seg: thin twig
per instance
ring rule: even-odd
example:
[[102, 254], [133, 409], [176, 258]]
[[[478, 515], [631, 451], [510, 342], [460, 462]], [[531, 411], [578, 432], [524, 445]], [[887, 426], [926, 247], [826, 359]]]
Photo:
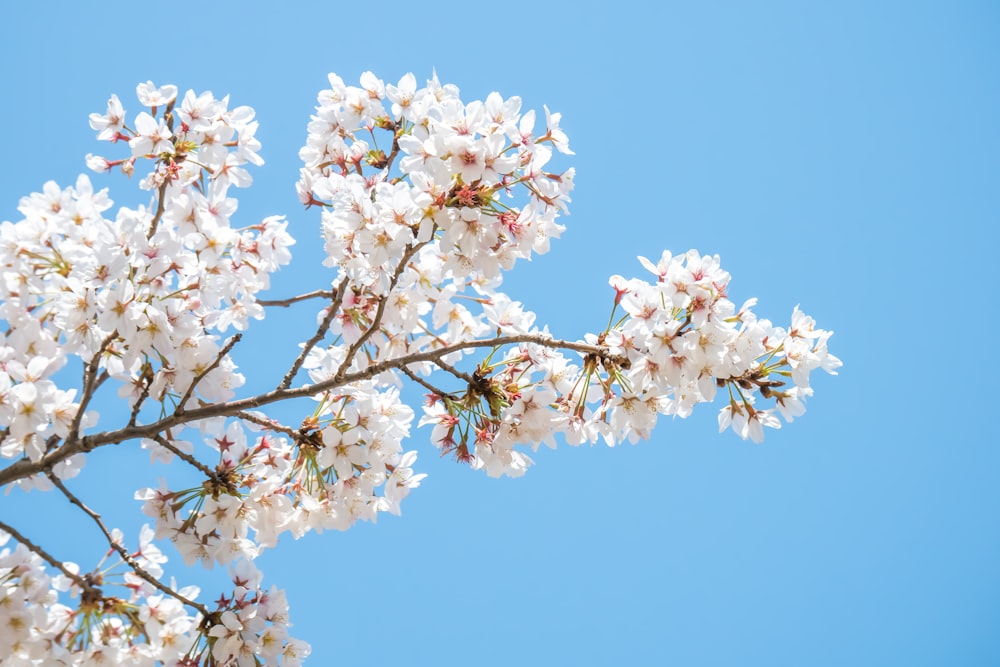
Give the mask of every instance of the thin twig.
[[380, 327], [388, 297], [396, 285], [404, 269], [409, 261], [427, 242], [410, 245], [395, 269], [393, 277], [390, 282], [389, 289], [384, 295], [380, 296], [376, 312], [368, 327], [356, 341], [350, 345], [340, 366], [333, 378], [342, 378], [352, 363], [357, 352]]
[[447, 395], [447, 392], [445, 392], [435, 386], [422, 378], [405, 366], [403, 366], [398, 369], [416, 383], [422, 386], [430, 392], [430, 393], [441, 396]]
[[151, 438], [163, 447], [190, 465], [194, 467], [204, 474], [209, 478], [214, 478], [216, 472], [206, 465], [202, 463], [192, 456], [182, 451], [175, 445], [166, 438], [159, 434], [155, 434]]
[[619, 355], [611, 354], [605, 346], [552, 338], [541, 333], [512, 335], [488, 339], [463, 341], [439, 349], [413, 353], [375, 363], [362, 370], [309, 385], [293, 388], [280, 388], [250, 397], [212, 404], [165, 417], [149, 424], [131, 425], [119, 429], [86, 436], [73, 443], [69, 443], [35, 461], [21, 459], [0, 470], [0, 486], [32, 476], [80, 452], [87, 452], [101, 446], [120, 443], [130, 439], [147, 438], [180, 425], [220, 416], [231, 416], [245, 410], [252, 410], [274, 403], [290, 399], [314, 396], [339, 387], [369, 380], [387, 371], [422, 362], [437, 362], [443, 357], [460, 350], [495, 347], [523, 343], [533, 344], [553, 349], [571, 350], [585, 355], [592, 354], [605, 361], [620, 363], [625, 359]]
[[94, 393], [98, 389], [110, 378], [110, 374], [107, 370], [103, 370], [100, 374], [96, 379], [94, 383]]
[[[149, 229], [147, 233], [147, 240], [152, 238], [157, 230], [160, 221], [165, 212], [166, 200], [166, 191], [170, 184], [170, 177], [169, 173], [164, 173], [164, 179], [157, 191], [157, 209], [150, 223]], [[172, 113], [176, 99], [167, 105], [164, 112], [164, 117], [166, 120], [169, 131], [173, 134], [174, 117]], [[157, 167], [158, 165], [161, 160], [157, 160]]]
[[105, 353], [109, 346], [118, 335], [116, 329], [104, 339], [97, 351], [87, 364], [84, 371], [82, 393], [80, 403], [74, 416], [66, 442], [75, 442], [79, 436], [79, 432], [85, 412], [97, 389], [107, 376], [106, 372], [98, 377], [99, 364], [100, 357]]
[[393, 130], [393, 144], [389, 155], [386, 160], [386, 164], [385, 169], [387, 174], [392, 169], [393, 163], [400, 150], [399, 139], [402, 135], [401, 129], [397, 123], [396, 126]]
[[455, 368], [441, 359], [435, 359], [433, 363], [453, 375], [473, 386], [477, 384], [476, 380], [471, 376]]
[[133, 406], [129, 417], [128, 426], [132, 427], [136, 425], [138, 415], [145, 401], [149, 396], [152, 384], [152, 377], [144, 376], [143, 377], [145, 381], [140, 395]]
[[325, 336], [340, 310], [347, 287], [347, 279], [344, 278], [331, 294], [331, 302], [328, 312], [318, 326], [316, 332], [305, 344], [279, 385], [277, 389], [285, 389], [289, 387], [311, 351]]
[[246, 421], [250, 422], [269, 430], [285, 434], [294, 440], [298, 439], [300, 434], [292, 428], [271, 419], [259, 416], [251, 412], [245, 411], [241, 411], [234, 414], [234, 416]]
[[157, 209], [150, 223], [149, 229], [147, 233], [147, 240], [151, 239], [158, 227], [159, 222], [165, 212], [165, 200], [166, 190], [170, 183], [169, 176], [165, 174], [164, 179], [158, 188], [157, 203]]
[[132, 570], [138, 576], [158, 590], [174, 598], [201, 613], [204, 618], [209, 616], [208, 610], [201, 604], [189, 599], [183, 595], [158, 581], [143, 568], [136, 561], [121, 544], [115, 541], [111, 533], [104, 524], [99, 514], [81, 502], [76, 495], [71, 492], [50, 469], [45, 472], [49, 478], [70, 502], [78, 507], [96, 523], [111, 547]]
[[314, 298], [322, 298], [333, 299], [336, 293], [331, 290], [315, 290], [315, 291], [281, 300], [273, 300], [257, 299], [256, 301], [259, 305], [267, 307], [289, 307], [295, 303]]
[[6, 523], [0, 520], [0, 529], [10, 535], [17, 541], [22, 544], [29, 550], [36, 554], [71, 580], [84, 591], [88, 593], [99, 595], [99, 590], [80, 575], [71, 571], [49, 554], [41, 547], [35, 544], [13, 527]]
[[216, 356], [214, 361], [195, 376], [177, 405], [175, 413], [182, 413], [186, 403], [191, 397], [197, 385], [213, 370], [218, 367], [222, 360], [242, 338], [242, 334], [238, 333], [229, 339]]

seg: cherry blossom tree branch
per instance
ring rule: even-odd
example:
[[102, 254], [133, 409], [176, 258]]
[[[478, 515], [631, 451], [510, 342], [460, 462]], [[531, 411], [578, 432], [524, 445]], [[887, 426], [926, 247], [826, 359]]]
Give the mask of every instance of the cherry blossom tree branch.
[[445, 395], [448, 393], [438, 388], [415, 373], [405, 366], [401, 366], [398, 370], [407, 376], [412, 381], [428, 390], [430, 393], [438, 395]]
[[442, 359], [434, 359], [433, 363], [454, 376], [464, 381], [470, 385], [475, 385], [476, 381], [472, 376], [457, 369], [447, 363]]
[[397, 284], [404, 269], [411, 259], [427, 242], [410, 244], [397, 266], [390, 282], [389, 290], [379, 298], [378, 305], [374, 316], [368, 327], [356, 341], [349, 346], [344, 359], [335, 374], [335, 378], [342, 377], [353, 361], [357, 352], [370, 338], [380, 328], [388, 298]]
[[[157, 208], [151, 221], [147, 235], [147, 239], [151, 239], [155, 233], [166, 210], [166, 193], [171, 181], [169, 172], [164, 175], [164, 179], [157, 189], [158, 194], [157, 199]], [[166, 122], [168, 130], [173, 134], [174, 120], [173, 110], [176, 101], [171, 101], [166, 106], [163, 116]]]
[[[306, 207], [320, 205], [325, 262], [343, 277], [288, 299], [258, 300], [260, 307], [285, 307], [316, 298], [319, 317], [300, 334], [301, 348], [266, 391], [232, 399], [228, 388], [244, 385], [229, 357], [240, 336], [221, 342], [228, 325], [241, 331], [262, 309], [243, 305], [270, 285], [270, 274], [290, 262], [293, 239], [281, 214], [236, 230], [229, 219], [238, 208], [226, 190], [252, 182], [244, 165], [261, 163], [253, 110], [189, 90], [179, 102], [176, 86], [137, 85], [141, 107], [132, 130], [117, 95], [89, 121], [101, 140], [126, 141], [132, 156], [118, 161], [88, 155], [88, 166], [100, 172], [119, 164], [130, 175], [138, 158], [151, 165], [140, 184], [157, 202], [104, 218], [112, 203], [82, 176], [75, 187], [26, 199], [16, 243], [0, 244], [0, 292], [10, 324], [0, 377], [0, 440], [7, 462], [0, 469], [0, 486], [50, 482], [93, 521], [123, 562], [132, 598], [102, 597], [100, 568], [72, 579], [95, 603], [81, 599], [81, 616], [30, 628], [32, 656], [63, 649], [78, 663], [94, 645], [106, 662], [128, 662], [134, 639], [146, 642], [150, 664], [264, 662], [296, 663], [309, 649], [287, 635], [283, 602], [257, 586], [256, 553], [275, 544], [280, 532], [345, 527], [383, 511], [398, 513], [400, 502], [425, 476], [413, 473], [417, 452], [403, 449], [416, 413], [396, 388], [404, 376], [433, 395], [419, 424], [432, 425], [431, 444], [491, 476], [521, 476], [532, 461], [514, 448], [564, 435], [570, 443], [647, 439], [660, 414], [680, 414], [728, 389], [730, 404], [720, 411], [719, 425], [759, 442], [770, 428], [803, 412], [811, 369], [834, 370], [841, 362], [826, 351], [827, 333], [796, 308], [787, 331], [734, 306], [726, 297], [729, 275], [714, 256], [689, 253], [638, 259], [660, 284], [613, 275], [614, 303], [607, 327], [590, 342], [558, 340], [534, 327], [535, 315], [498, 290], [499, 274], [547, 249], [560, 232], [576, 171], [545, 172], [553, 150], [571, 155], [558, 113], [546, 111], [544, 132], [519, 113], [520, 101], [491, 95], [482, 114], [458, 100], [457, 89], [433, 79], [419, 91], [412, 73], [390, 87], [367, 71], [356, 89], [331, 73], [305, 148], [296, 193]], [[157, 523], [155, 532], [144, 529], [135, 552], [59, 479], [60, 464], [106, 445], [152, 445], [166, 459], [171, 452], [208, 480], [183, 492], [143, 488], [136, 493]], [[184, 555], [209, 565], [236, 560], [233, 598], [222, 596], [214, 613], [165, 585], [149, 540], [155, 534], [171, 537]], [[204, 616], [189, 650], [167, 644], [160, 592]], [[109, 376], [130, 396], [107, 423], [92, 427], [86, 411]], [[321, 399], [296, 429], [270, 419], [261, 408], [309, 397]], [[23, 540], [15, 555], [30, 571], [46, 562], [72, 576], [39, 547]], [[79, 402], [53, 377], [68, 359], [83, 368]], [[187, 428], [218, 449], [221, 464], [187, 451]], [[125, 630], [112, 637], [92, 631], [110, 618]], [[34, 600], [39, 619], [58, 591]], [[113, 331], [92, 353], [92, 331]], [[465, 107], [464, 120], [438, 123]], [[464, 383], [453, 395], [437, 388]], [[467, 340], [496, 325], [482, 340]], [[453, 299], [477, 303], [470, 311]]]
[[81, 590], [90, 595], [100, 595], [99, 589], [82, 576], [70, 570], [61, 562], [57, 560], [41, 547], [35, 544], [29, 539], [12, 526], [1, 520], [0, 521], [0, 529], [10, 535], [18, 542], [22, 544], [30, 551], [36, 554], [52, 566], [61, 572], [65, 576], [73, 581]]
[[75, 441], [79, 434], [80, 427], [88, 406], [98, 388], [109, 376], [107, 372], [98, 375], [100, 357], [104, 354], [108, 347], [118, 335], [116, 331], [108, 335], [102, 342], [97, 351], [86, 365], [83, 376], [81, 401], [71, 424], [69, 433], [67, 437], [67, 442]]
[[344, 278], [330, 294], [331, 303], [326, 314], [312, 337], [304, 344], [302, 349], [290, 368], [278, 386], [279, 389], [285, 389], [289, 387], [311, 351], [325, 336], [340, 310], [346, 290], [347, 282]]
[[301, 437], [301, 433], [293, 428], [272, 419], [267, 418], [259, 414], [246, 411], [242, 411], [232, 415], [247, 422], [255, 424], [267, 430], [284, 434], [293, 440], [298, 441]]
[[335, 290], [317, 290], [285, 299], [274, 300], [268, 299], [257, 299], [256, 302], [260, 305], [266, 307], [282, 307], [287, 308], [296, 303], [310, 299], [319, 298], [334, 299], [336, 292]]
[[155, 234], [161, 219], [166, 209], [166, 191], [170, 184], [169, 179], [165, 178], [163, 182], [159, 185], [157, 192], [157, 209], [150, 223], [149, 229], [147, 233], [147, 239], [151, 239]]
[[438, 349], [409, 354], [372, 364], [363, 370], [309, 385], [293, 388], [280, 388], [251, 397], [208, 405], [174, 414], [148, 424], [127, 426], [123, 428], [83, 437], [74, 442], [69, 442], [36, 461], [22, 459], [0, 470], [0, 487], [31, 476], [78, 453], [91, 451], [99, 447], [138, 438], [149, 438], [168, 429], [200, 420], [223, 416], [234, 416], [242, 411], [250, 410], [289, 399], [309, 397], [356, 382], [368, 380], [382, 373], [412, 364], [427, 362], [437, 363], [444, 357], [460, 350], [496, 347], [521, 343], [534, 344], [553, 349], [571, 350], [585, 355], [592, 354], [610, 362], [621, 362], [620, 358], [608, 352], [606, 347], [586, 343], [555, 339], [543, 334], [515, 334], [486, 339], [463, 341]]
[[399, 127], [397, 123], [392, 126], [385, 129], [391, 129], [393, 132], [393, 144], [389, 154], [386, 159], [385, 170], [391, 171], [395, 160], [400, 152], [399, 139], [403, 134], [403, 128]]
[[159, 434], [154, 434], [151, 438], [159, 444], [182, 460], [198, 470], [210, 478], [215, 477], [215, 471], [210, 468], [191, 455], [184, 452], [174, 445], [166, 438]]
[[75, 505], [94, 521], [107, 540], [109, 545], [132, 570], [135, 574], [161, 592], [198, 611], [204, 617], [209, 617], [209, 611], [203, 605], [190, 599], [162, 583], [145, 570], [112, 535], [105, 525], [100, 515], [86, 505], [66, 487], [63, 483], [51, 470], [47, 470], [46, 474], [51, 481], [63, 494], [71, 504]]
[[140, 395], [135, 402], [130, 413], [130, 417], [128, 423], [129, 426], [135, 426], [139, 413], [149, 394], [151, 388], [152, 380], [148, 375], [144, 374], [140, 376], [143, 380], [143, 385]]
[[242, 334], [237, 334], [230, 338], [216, 356], [214, 361], [195, 376], [177, 405], [176, 412], [183, 413], [185, 405], [192, 395], [198, 385], [205, 377], [209, 373], [213, 370], [218, 367], [222, 360], [242, 338]]

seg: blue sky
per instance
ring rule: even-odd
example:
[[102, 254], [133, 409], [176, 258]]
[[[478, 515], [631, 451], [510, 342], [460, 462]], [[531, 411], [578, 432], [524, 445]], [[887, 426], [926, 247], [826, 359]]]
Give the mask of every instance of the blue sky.
[[[297, 239], [296, 265], [275, 280], [275, 297], [319, 286], [318, 216], [299, 207], [293, 191], [306, 122], [329, 71], [352, 83], [367, 69], [392, 82], [408, 71], [458, 84], [466, 101], [497, 91], [562, 113], [578, 174], [567, 231], [551, 252], [510, 275], [507, 290], [567, 338], [604, 326], [610, 274], [639, 275], [635, 256], [693, 248], [722, 255], [734, 301], [759, 296], [758, 312], [780, 322], [799, 304], [834, 334], [830, 349], [846, 363], [838, 377], [818, 377], [807, 414], [757, 446], [715, 431], [716, 407], [706, 406], [687, 421], [662, 420], [651, 442], [538, 453], [536, 466], [521, 480], [492, 480], [436, 457], [425, 430], [413, 433], [427, 481], [404, 502], [403, 517], [283, 544], [261, 562], [268, 580], [288, 589], [296, 634], [313, 643], [313, 665], [391, 662], [402, 664], [993, 665], [1000, 663], [1000, 460], [991, 395], [996, 319], [995, 265], [1000, 217], [1000, 9], [992, 2], [646, 3], [585, 1], [496, 5], [283, 3], [146, 4], [15, 3], [0, 26], [0, 136], [5, 158], [0, 190], [0, 219], [17, 220], [16, 201], [53, 178], [65, 187], [83, 170], [86, 152], [102, 152], [86, 122], [116, 92], [134, 114], [134, 85], [146, 79], [225, 95], [257, 109], [265, 166], [254, 171], [255, 187], [239, 194], [244, 221], [284, 212]], [[115, 524], [133, 530], [142, 522], [130, 493], [164, 475], [128, 444], [95, 455], [77, 484]], [[91, 565], [98, 539], [53, 498], [13, 493], [0, 499], [0, 517], [33, 526], [59, 557]], [[305, 308], [253, 327], [238, 360], [267, 387], [288, 363], [277, 344], [298, 321], [307, 327], [313, 315]], [[136, 190], [119, 178], [106, 178], [116, 203], [136, 203]], [[178, 570], [181, 581], [204, 580], [211, 599], [210, 577]]]

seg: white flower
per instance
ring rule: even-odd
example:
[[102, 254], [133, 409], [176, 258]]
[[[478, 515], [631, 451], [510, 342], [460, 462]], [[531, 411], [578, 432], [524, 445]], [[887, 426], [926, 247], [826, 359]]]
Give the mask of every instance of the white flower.
[[151, 80], [146, 82], [138, 84], [136, 88], [136, 93], [139, 101], [143, 106], [150, 107], [159, 107], [170, 103], [177, 97], [177, 87], [173, 85], [167, 85], [157, 88]]
[[124, 127], [125, 117], [125, 111], [117, 95], [112, 95], [108, 102], [106, 113], [102, 115], [94, 113], [90, 115], [90, 126], [93, 130], [98, 131], [97, 140], [108, 141], [113, 140]]
[[142, 112], [136, 117], [135, 122], [137, 136], [129, 141], [133, 156], [139, 157], [149, 154], [155, 155], [167, 152], [172, 152], [173, 146], [171, 140], [172, 136], [171, 132], [164, 121], [155, 119], [146, 112]]

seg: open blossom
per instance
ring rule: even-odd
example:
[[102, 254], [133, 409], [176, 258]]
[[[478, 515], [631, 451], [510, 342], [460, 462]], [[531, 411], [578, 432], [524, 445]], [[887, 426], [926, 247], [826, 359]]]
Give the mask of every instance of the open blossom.
[[135, 122], [137, 136], [129, 142], [134, 156], [140, 156], [148, 154], [157, 154], [171, 151], [173, 145], [171, 141], [172, 135], [171, 131], [163, 121], [155, 119], [147, 113], [143, 112], [136, 117]]
[[155, 86], [151, 80], [146, 82], [138, 84], [136, 89], [137, 97], [142, 105], [148, 107], [160, 107], [174, 101], [177, 95], [177, 87], [174, 85], [167, 85], [159, 87]]
[[90, 126], [93, 130], [98, 131], [97, 139], [102, 141], [111, 140], [123, 129], [125, 120], [125, 111], [117, 95], [112, 95], [108, 102], [106, 114], [100, 114], [94, 113], [90, 114]]

